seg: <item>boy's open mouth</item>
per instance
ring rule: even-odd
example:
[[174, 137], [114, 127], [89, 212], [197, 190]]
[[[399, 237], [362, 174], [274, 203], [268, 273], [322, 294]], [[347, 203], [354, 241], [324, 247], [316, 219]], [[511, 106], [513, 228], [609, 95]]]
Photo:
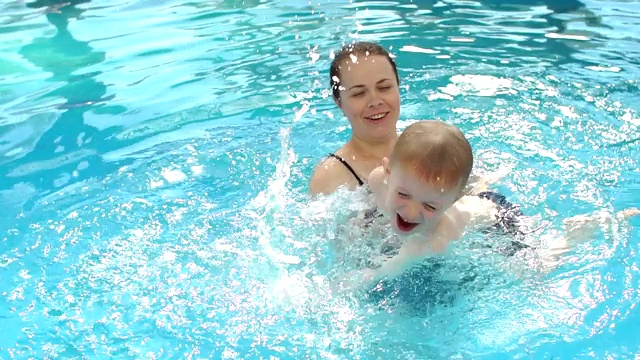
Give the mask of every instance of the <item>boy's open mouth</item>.
[[403, 232], [409, 232], [415, 228], [418, 224], [419, 223], [414, 223], [406, 221], [398, 214], [396, 214], [396, 221], [398, 229]]

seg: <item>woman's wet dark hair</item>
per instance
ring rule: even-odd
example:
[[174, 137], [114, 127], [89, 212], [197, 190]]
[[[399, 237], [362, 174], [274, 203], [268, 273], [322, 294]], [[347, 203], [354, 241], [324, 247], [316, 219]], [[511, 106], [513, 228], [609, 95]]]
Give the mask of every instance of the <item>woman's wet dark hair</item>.
[[339, 81], [334, 80], [336, 79], [340, 79], [340, 69], [339, 64], [349, 57], [350, 55], [361, 56], [373, 56], [377, 55], [386, 57], [391, 65], [395, 75], [398, 85], [401, 83], [398, 76], [396, 64], [395, 63], [389, 54], [383, 47], [378, 44], [370, 42], [363, 42], [365, 41], [344, 45], [338, 53], [336, 53], [330, 67], [330, 83], [334, 99], [340, 99]]

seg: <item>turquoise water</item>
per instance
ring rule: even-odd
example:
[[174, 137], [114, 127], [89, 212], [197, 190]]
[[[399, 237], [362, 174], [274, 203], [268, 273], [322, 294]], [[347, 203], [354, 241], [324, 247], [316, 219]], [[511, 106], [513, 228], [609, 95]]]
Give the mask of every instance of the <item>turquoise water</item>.
[[[545, 359], [602, 358], [633, 359], [640, 349], [638, 298], [639, 219], [603, 227], [594, 240], [575, 247], [551, 274], [514, 276], [514, 264], [464, 247], [427, 288], [432, 297], [453, 297], [452, 302], [423, 299], [426, 310], [417, 315], [391, 300], [381, 309], [357, 297], [332, 297], [321, 280], [331, 264], [327, 241], [353, 201], [339, 197], [332, 202], [308, 204], [304, 193], [313, 163], [348, 139], [346, 121], [330, 100], [326, 81], [332, 50], [355, 38], [377, 40], [395, 54], [402, 80], [402, 127], [416, 119], [437, 118], [455, 122], [467, 133], [479, 159], [479, 173], [504, 175], [496, 187], [527, 212], [550, 223], [539, 239], [552, 239], [566, 217], [603, 210], [610, 212], [640, 206], [640, 31], [639, 1], [483, 1], [221, 1], [140, 1], [73, 2], [56, 10], [55, 1], [4, 1], [0, 6], [0, 240], [0, 358], [312, 358]], [[474, 272], [473, 281], [453, 291], [442, 278], [462, 277]]]

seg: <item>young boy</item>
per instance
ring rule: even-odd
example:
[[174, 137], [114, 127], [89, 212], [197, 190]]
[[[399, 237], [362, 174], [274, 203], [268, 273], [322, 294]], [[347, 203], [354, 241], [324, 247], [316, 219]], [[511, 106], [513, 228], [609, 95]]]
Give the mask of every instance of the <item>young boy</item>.
[[[395, 277], [430, 254], [442, 253], [446, 250], [449, 243], [461, 237], [466, 230], [496, 227], [515, 235], [523, 235], [518, 223], [523, 216], [519, 209], [505, 200], [503, 196], [487, 191], [476, 196], [464, 196], [464, 190], [473, 166], [473, 155], [471, 146], [461, 131], [456, 127], [441, 121], [419, 121], [407, 127], [398, 139], [389, 159], [383, 159], [383, 164], [370, 173], [368, 183], [378, 209], [390, 224], [395, 233], [403, 237], [402, 245], [394, 256], [385, 260], [376, 270], [368, 268], [357, 272], [357, 277], [352, 275], [341, 285], [349, 287], [369, 284], [385, 277]], [[578, 217], [565, 220], [568, 238], [583, 229], [589, 222], [593, 223], [590, 217]], [[508, 251], [512, 253], [529, 246], [513, 240]], [[639, 214], [637, 208], [621, 212], [623, 218]]]
[[473, 166], [472, 148], [462, 132], [456, 127], [441, 121], [419, 121], [406, 128], [398, 139], [389, 159], [385, 158], [381, 166], [372, 171], [367, 182], [373, 194], [378, 209], [391, 224], [392, 229], [400, 235], [406, 236], [397, 255], [385, 262], [376, 270], [366, 269], [363, 275], [366, 282], [399, 275], [409, 266], [425, 257], [428, 253], [440, 253], [446, 250], [449, 243], [461, 237], [467, 225], [471, 222], [475, 224], [489, 226], [494, 224], [497, 212], [495, 203], [490, 200], [474, 196], [462, 196]]

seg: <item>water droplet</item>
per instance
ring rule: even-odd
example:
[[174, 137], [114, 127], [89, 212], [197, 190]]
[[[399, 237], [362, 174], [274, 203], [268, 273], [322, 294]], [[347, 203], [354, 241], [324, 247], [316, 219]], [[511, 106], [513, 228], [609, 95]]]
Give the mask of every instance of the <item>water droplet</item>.
[[309, 54], [310, 59], [311, 57], [311, 64], [315, 63], [320, 57], [320, 55], [316, 52], [312, 51]]

